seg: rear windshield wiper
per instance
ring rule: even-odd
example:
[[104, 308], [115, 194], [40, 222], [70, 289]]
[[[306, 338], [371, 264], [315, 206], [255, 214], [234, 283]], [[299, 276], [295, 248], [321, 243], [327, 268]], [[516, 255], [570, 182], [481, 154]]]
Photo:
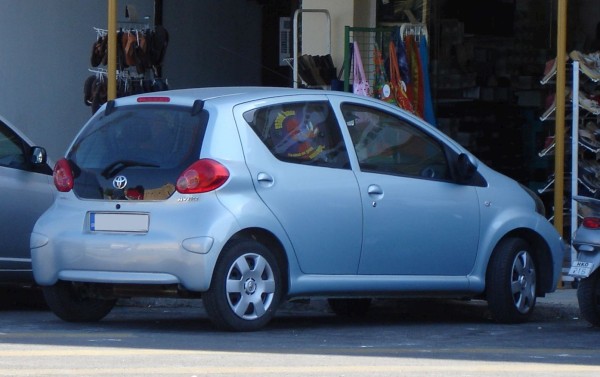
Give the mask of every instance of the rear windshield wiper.
[[124, 169], [128, 167], [148, 167], [157, 168], [161, 166], [145, 162], [130, 160], [118, 160], [108, 165], [101, 173], [102, 176], [107, 179], [114, 176]]

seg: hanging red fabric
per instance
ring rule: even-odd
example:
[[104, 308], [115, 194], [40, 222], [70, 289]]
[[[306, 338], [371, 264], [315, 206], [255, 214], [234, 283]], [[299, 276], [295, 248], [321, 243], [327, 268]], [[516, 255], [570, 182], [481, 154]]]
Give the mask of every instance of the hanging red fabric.
[[395, 46], [393, 41], [390, 41], [389, 46], [390, 82], [390, 87], [392, 94], [395, 98], [396, 102], [399, 107], [409, 111], [414, 112], [412, 104], [407, 95], [406, 89], [406, 85], [402, 79], [399, 68]]
[[423, 74], [419, 48], [413, 36], [405, 36], [404, 41], [409, 61], [409, 71], [411, 76], [410, 83], [407, 87], [407, 93], [413, 107], [415, 114], [424, 119], [424, 106], [425, 102], [424, 93], [424, 87]]

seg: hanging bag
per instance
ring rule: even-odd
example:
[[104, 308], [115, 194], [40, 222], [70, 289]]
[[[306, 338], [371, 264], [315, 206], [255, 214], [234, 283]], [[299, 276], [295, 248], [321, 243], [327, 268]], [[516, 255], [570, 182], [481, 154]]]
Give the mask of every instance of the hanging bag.
[[391, 94], [394, 98], [398, 106], [401, 108], [411, 112], [415, 112], [414, 111], [412, 104], [407, 94], [406, 89], [406, 85], [402, 79], [400, 73], [394, 42], [390, 41], [389, 45], [389, 49], [390, 79], [390, 86]]
[[371, 97], [371, 89], [369, 84], [366, 78], [362, 61], [357, 41], [354, 41], [353, 64], [353, 92], [358, 95], [367, 96]]
[[390, 82], [387, 77], [385, 69], [381, 51], [377, 45], [375, 44], [373, 57], [374, 61], [375, 71], [375, 83], [373, 91], [374, 97], [381, 100], [392, 104], [397, 105], [397, 103], [391, 89]]

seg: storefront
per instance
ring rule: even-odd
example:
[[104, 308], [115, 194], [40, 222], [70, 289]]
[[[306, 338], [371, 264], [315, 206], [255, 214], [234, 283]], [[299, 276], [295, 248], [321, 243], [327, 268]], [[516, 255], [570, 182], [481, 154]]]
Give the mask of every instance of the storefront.
[[[595, 2], [587, 0], [573, 1], [539, 0], [518, 1], [510, 0], [476, 1], [463, 0], [413, 1], [390, 0], [376, 2], [376, 11], [345, 31], [344, 74], [345, 91], [356, 79], [353, 72], [352, 55], [356, 56], [356, 46], [347, 47], [347, 42], [358, 41], [364, 77], [370, 85], [371, 95], [378, 96], [378, 79], [382, 71], [390, 75], [384, 68], [390, 56], [387, 46], [389, 38], [404, 42], [395, 49], [405, 50], [399, 56], [402, 80], [407, 84], [407, 96], [413, 101], [411, 109], [465, 146], [484, 162], [538, 192], [548, 208], [548, 215], [568, 239], [578, 216], [570, 210], [572, 192], [595, 197], [599, 189], [597, 153], [600, 149], [597, 120], [600, 108], [596, 101], [598, 80], [600, 76], [597, 26], [600, 20], [600, 10]], [[557, 49], [561, 16], [565, 20], [566, 28], [563, 33], [565, 49], [566, 69], [556, 74]], [[423, 95], [426, 109], [428, 94], [431, 98], [433, 115], [424, 113], [423, 104], [417, 103], [415, 98]], [[559, 152], [556, 130], [566, 130]], [[415, 81], [425, 79], [430, 83], [417, 90]], [[426, 49], [416, 49], [410, 45], [418, 44], [427, 39]], [[578, 61], [580, 74], [573, 75], [573, 61]], [[557, 89], [560, 75], [564, 83], [565, 93]], [[564, 217], [555, 218], [553, 209], [564, 213]], [[382, 54], [383, 66], [377, 63], [377, 54]], [[559, 3], [566, 4], [566, 11], [559, 10]], [[566, 101], [555, 101], [564, 95]], [[402, 71], [402, 58], [407, 66]], [[580, 141], [573, 145], [571, 139]], [[563, 171], [557, 172], [556, 165]]]
[[[389, 52], [389, 40], [402, 25], [413, 25], [401, 39], [408, 37], [420, 47], [423, 40], [426, 47], [404, 55], [407, 60], [418, 61], [419, 80], [428, 81], [414, 96], [430, 97], [428, 120], [471, 150], [487, 164], [540, 192], [548, 208], [552, 207], [554, 162], [552, 148], [555, 125], [552, 107], [556, 86], [553, 77], [543, 83], [547, 63], [556, 57], [558, 0], [263, 0], [176, 1], [148, 0], [117, 0], [116, 19], [119, 30], [154, 30], [156, 25], [162, 25], [168, 33], [168, 45], [162, 61], [151, 70], [153, 77], [161, 79], [172, 89], [201, 86], [240, 85], [286, 86], [309, 84], [300, 76], [301, 65], [294, 70], [293, 57], [330, 55], [320, 63], [326, 66], [325, 79], [309, 86], [332, 87], [332, 81], [348, 90], [353, 81], [350, 42], [358, 42], [366, 77], [372, 89], [377, 89], [377, 72], [385, 71]], [[0, 49], [4, 52], [0, 64], [0, 113], [49, 150], [51, 158], [57, 158], [91, 113], [84, 91], [86, 79], [92, 75], [102, 75], [103, 64], [93, 67], [90, 54], [101, 30], [107, 30], [107, 0], [45, 2], [23, 0], [0, 5]], [[567, 27], [567, 54], [575, 50], [587, 55], [597, 49], [596, 26], [600, 20], [600, 9], [594, 0], [572, 0], [568, 2]], [[583, 76], [581, 86], [592, 98], [596, 91], [592, 81]], [[293, 22], [297, 10], [305, 11], [317, 9], [328, 13], [301, 12], [296, 30]], [[585, 113], [585, 126], [595, 124], [595, 113]], [[587, 188], [595, 194], [595, 176], [587, 176]], [[383, 55], [379, 67], [374, 59], [378, 51]], [[586, 165], [594, 173], [595, 159]], [[572, 117], [568, 108], [566, 118]]]

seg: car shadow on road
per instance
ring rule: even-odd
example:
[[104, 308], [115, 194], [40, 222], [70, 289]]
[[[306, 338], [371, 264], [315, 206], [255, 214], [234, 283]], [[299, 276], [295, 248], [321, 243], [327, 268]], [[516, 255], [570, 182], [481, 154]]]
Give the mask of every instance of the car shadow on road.
[[7, 284], [8, 285], [0, 285], [0, 311], [9, 310], [48, 310], [47, 306], [40, 288], [36, 286]]
[[[493, 323], [485, 301], [424, 299], [398, 300], [375, 300], [365, 316], [351, 318], [335, 315], [328, 307], [326, 300], [300, 300], [284, 304], [275, 317], [263, 330], [269, 331], [313, 329], [352, 326], [392, 326], [404, 324], [451, 323], [470, 323], [474, 324]], [[115, 330], [121, 327], [143, 331], [149, 329], [160, 332], [212, 332], [219, 331], [210, 323], [200, 301], [191, 306], [118, 306], [105, 319], [100, 322], [101, 326]]]

